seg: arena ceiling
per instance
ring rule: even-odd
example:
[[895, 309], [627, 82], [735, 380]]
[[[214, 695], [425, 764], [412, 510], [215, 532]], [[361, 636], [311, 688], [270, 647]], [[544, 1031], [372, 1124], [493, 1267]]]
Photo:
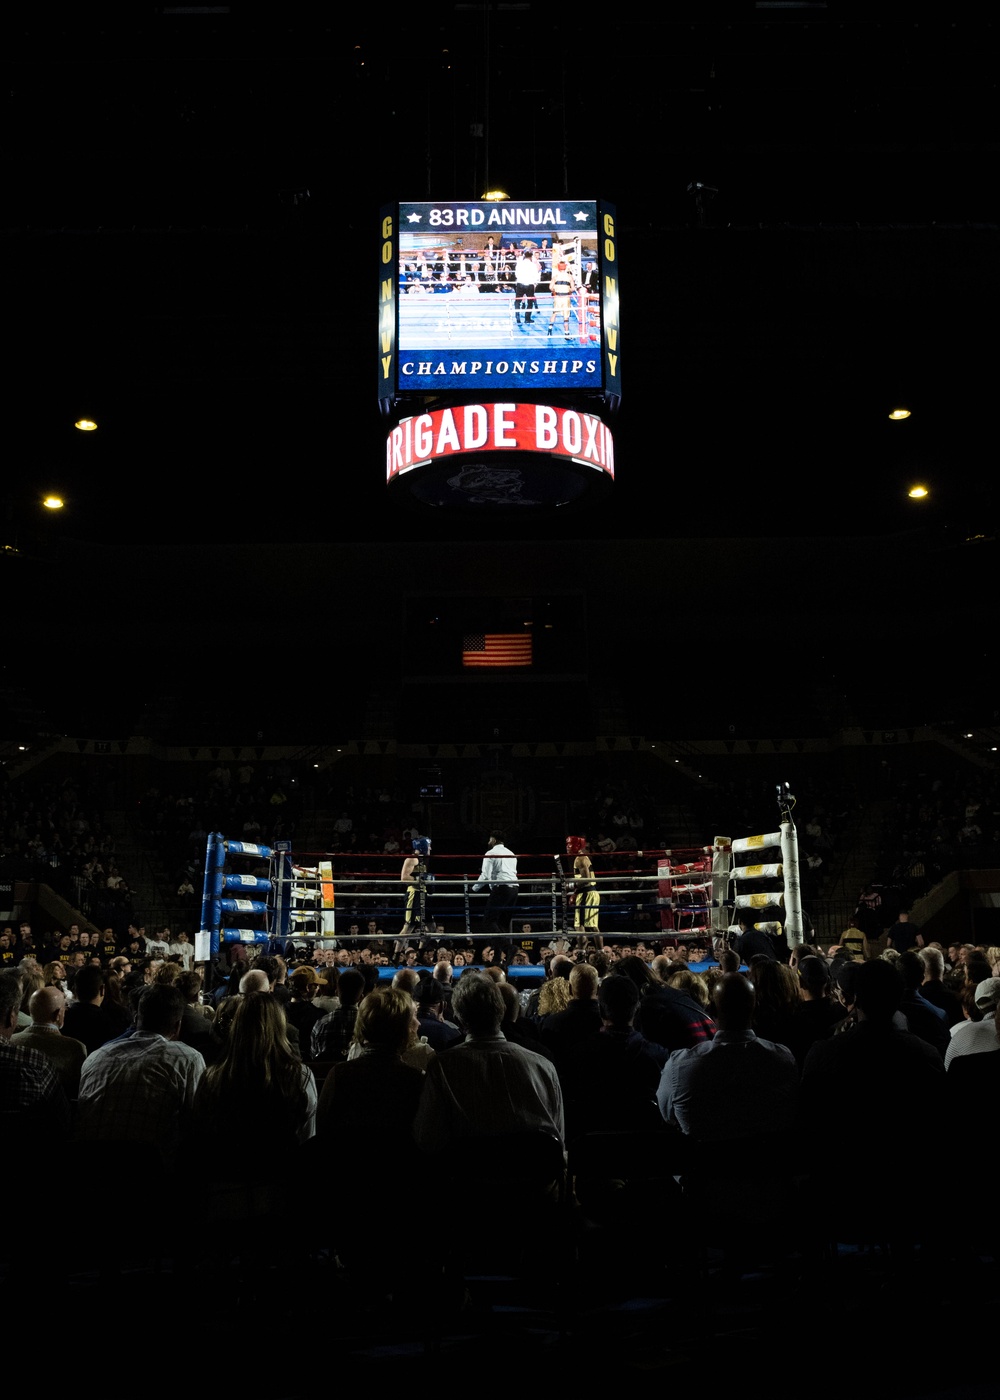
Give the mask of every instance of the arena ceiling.
[[[6, 210], [9, 474], [19, 519], [41, 489], [64, 490], [69, 506], [55, 529], [90, 541], [246, 538], [296, 542], [409, 537], [415, 527], [386, 511], [370, 356], [377, 207], [384, 199], [477, 196], [486, 178], [517, 196], [600, 191], [617, 202], [622, 232], [623, 401], [615, 504], [598, 519], [518, 521], [518, 532], [548, 537], [875, 533], [931, 522], [975, 535], [994, 531], [991, 338], [997, 318], [996, 27], [946, 8], [919, 24], [892, 5], [705, 3], [671, 8], [665, 22], [637, 4], [616, 5], [601, 24], [564, 21], [543, 5], [429, 5], [384, 25], [359, 15], [348, 30], [309, 6], [136, 7], [127, 21], [112, 7], [69, 11], [61, 25], [6, 18], [3, 174]], [[465, 538], [465, 524], [426, 518], [417, 527], [431, 539]], [[903, 488], [925, 478], [933, 496], [916, 510]], [[908, 423], [889, 424], [886, 414], [900, 401], [914, 411]], [[99, 420], [88, 439], [71, 426], [82, 413]]]
[[[886, 541], [915, 536], [937, 561], [917, 611], [934, 604], [936, 631], [991, 575], [996, 523], [993, 338], [998, 316], [997, 29], [972, 7], [943, 7], [918, 23], [904, 5], [704, 1], [654, 16], [647, 5], [616, 4], [597, 24], [535, 4], [433, 5], [335, 20], [328, 6], [94, 6], [6, 14], [2, 26], [6, 382], [4, 524], [30, 569], [18, 616], [30, 616], [44, 576], [70, 629], [81, 599], [110, 588], [131, 634], [144, 606], [165, 634], [183, 583], [185, 627], [194, 627], [195, 585], [221, 594], [233, 559], [256, 566], [264, 546], [351, 546], [390, 586], [445, 586], [450, 551], [522, 539], [536, 547], [516, 564], [586, 542], [585, 567], [612, 587], [646, 560], [633, 591], [647, 599], [663, 554], [631, 542], [740, 540], [708, 555], [704, 582], [731, 590], [744, 577], [796, 580], [825, 619], [837, 615], [837, 593], [809, 593], [817, 536], [826, 536], [825, 579], [840, 537], [875, 539], [873, 554], [851, 547], [884, 587]], [[597, 513], [467, 522], [433, 512], [413, 518], [388, 509], [371, 355], [379, 205], [396, 198], [478, 197], [487, 181], [515, 196], [607, 195], [619, 209], [623, 374], [614, 499]], [[144, 565], [142, 601], [123, 598], [121, 551], [164, 550]], [[65, 511], [43, 519], [36, 502], [49, 489], [65, 494]], [[267, 556], [272, 592], [294, 556]], [[910, 595], [892, 593], [884, 615], [901, 621]], [[920, 480], [932, 494], [917, 505], [905, 493]], [[754, 543], [766, 540], [766, 566], [753, 570]], [[100, 423], [88, 436], [72, 427], [81, 414]], [[903, 424], [886, 416], [900, 402], [913, 411]], [[920, 569], [909, 556], [905, 588]]]

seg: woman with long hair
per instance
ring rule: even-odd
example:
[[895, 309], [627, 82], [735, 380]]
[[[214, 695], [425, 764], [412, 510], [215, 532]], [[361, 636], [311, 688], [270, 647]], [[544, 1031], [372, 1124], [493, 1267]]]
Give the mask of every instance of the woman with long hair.
[[[255, 1173], [277, 1161], [314, 1135], [317, 1097], [313, 1072], [294, 1056], [287, 1039], [284, 1010], [269, 992], [254, 992], [240, 998], [230, 1022], [221, 1059], [207, 1069], [198, 1088], [194, 1108], [196, 1134], [209, 1148], [218, 1148], [234, 1171], [251, 1163]], [[240, 1155], [249, 1152], [250, 1160]]]
[[334, 1066], [325, 1080], [319, 1111], [317, 1129], [319, 1136], [369, 1141], [377, 1135], [383, 1148], [390, 1142], [397, 1148], [408, 1142], [423, 1082], [423, 1072], [404, 1063], [401, 1056], [416, 1045], [418, 1027], [416, 1009], [410, 994], [395, 987], [371, 991], [361, 1003], [355, 1024], [350, 1059]]
[[561, 1013], [567, 1009], [572, 999], [569, 981], [559, 975], [545, 981], [540, 989], [537, 1007], [537, 1018], [540, 1025], [549, 1017]]
[[[424, 1081], [424, 1072], [404, 1062], [402, 1056], [416, 1044], [418, 1025], [415, 1005], [410, 994], [396, 987], [372, 990], [361, 1003], [355, 1023], [351, 1057], [333, 1066], [324, 1083], [317, 1118], [318, 1179], [335, 1181], [351, 1166], [352, 1175], [344, 1176], [344, 1185], [362, 1180], [365, 1199], [392, 1201], [411, 1194], [423, 1200], [425, 1164], [415, 1145], [412, 1131]], [[336, 1252], [349, 1268], [365, 1271], [372, 1267], [371, 1222], [367, 1211], [339, 1211], [335, 1229]], [[387, 1263], [385, 1251], [377, 1251], [379, 1287], [385, 1287], [384, 1277], [397, 1272], [405, 1256], [407, 1272], [413, 1264], [404, 1250]]]
[[105, 994], [99, 1010], [107, 1023], [108, 1039], [113, 1039], [121, 1035], [132, 1023], [131, 1015], [122, 991], [121, 979], [115, 971], [109, 969], [104, 972], [104, 984]]
[[756, 995], [751, 1029], [762, 1039], [787, 1046], [793, 1046], [795, 1037], [795, 1018], [801, 1003], [798, 977], [789, 966], [771, 959], [761, 959], [751, 970]]
[[64, 964], [58, 960], [54, 960], [45, 964], [43, 971], [44, 986], [56, 986], [65, 993], [67, 989], [67, 976]]
[[31, 1017], [28, 1009], [29, 1001], [34, 992], [43, 988], [45, 984], [43, 972], [36, 966], [23, 966], [17, 969], [21, 977], [22, 993], [22, 998], [18, 1023], [18, 1029], [24, 1029], [31, 1025]]
[[[351, 1057], [333, 1066], [324, 1083], [317, 1119], [317, 1179], [341, 1183], [348, 1191], [361, 1182], [363, 1199], [388, 1202], [406, 1198], [424, 1199], [426, 1165], [415, 1145], [412, 1130], [424, 1082], [424, 1072], [404, 1062], [403, 1055], [417, 1043], [417, 1015], [412, 996], [398, 987], [372, 990], [361, 1002], [355, 1023]], [[370, 1283], [381, 1290], [401, 1288], [404, 1276], [412, 1284], [413, 1259], [410, 1251], [373, 1250], [370, 1211], [349, 1209], [338, 1212], [333, 1226], [336, 1255], [359, 1277], [362, 1290]]]
[[713, 1036], [715, 1031], [714, 1021], [705, 1009], [685, 992], [666, 985], [638, 955], [627, 955], [614, 965], [610, 975], [628, 977], [640, 991], [640, 1001], [635, 1023], [636, 1027], [645, 1038], [670, 1050], [688, 1048]]
[[666, 978], [666, 984], [685, 993], [699, 1005], [706, 1009], [710, 1007], [710, 1000], [709, 987], [703, 976], [692, 972], [687, 967], [682, 967]]
[[663, 985], [643, 959], [635, 954], [629, 954], [619, 959], [614, 969], [614, 974], [628, 977], [638, 987], [641, 996], [646, 996], [656, 992]]

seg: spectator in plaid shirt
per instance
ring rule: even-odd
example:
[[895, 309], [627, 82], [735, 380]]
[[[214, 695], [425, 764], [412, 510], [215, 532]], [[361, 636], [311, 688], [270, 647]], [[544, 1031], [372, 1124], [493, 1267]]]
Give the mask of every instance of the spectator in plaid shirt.
[[70, 1118], [68, 1102], [56, 1075], [45, 1057], [36, 1049], [12, 1045], [11, 1038], [16, 1028], [22, 993], [22, 979], [17, 971], [0, 972], [0, 1111], [16, 1136], [8, 1139], [20, 1147], [38, 1145], [64, 1138], [68, 1131]]
[[340, 1007], [320, 1019], [313, 1028], [311, 1042], [313, 1060], [345, 1061], [352, 1041], [359, 1005], [365, 990], [365, 981], [361, 974], [352, 970], [347, 970], [340, 975], [339, 984]]
[[178, 1040], [185, 1002], [176, 987], [158, 983], [146, 989], [139, 1002], [136, 1034], [127, 1039], [111, 1041], [89, 1055], [82, 1069], [79, 1096], [79, 1136], [84, 1140], [142, 1144], [158, 1149], [169, 1167], [187, 1130], [196, 1089], [206, 1066], [201, 1053]]

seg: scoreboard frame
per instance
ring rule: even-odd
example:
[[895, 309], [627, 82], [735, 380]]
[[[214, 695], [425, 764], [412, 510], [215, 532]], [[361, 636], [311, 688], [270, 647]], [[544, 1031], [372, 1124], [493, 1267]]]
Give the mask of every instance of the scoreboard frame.
[[[380, 210], [378, 354], [378, 399], [386, 416], [410, 397], [468, 394], [510, 397], [601, 396], [613, 412], [621, 393], [618, 256], [615, 207], [606, 200], [402, 201]], [[573, 284], [569, 298], [556, 299], [549, 289], [560, 260], [568, 265], [559, 274]], [[534, 298], [515, 273], [538, 267]]]

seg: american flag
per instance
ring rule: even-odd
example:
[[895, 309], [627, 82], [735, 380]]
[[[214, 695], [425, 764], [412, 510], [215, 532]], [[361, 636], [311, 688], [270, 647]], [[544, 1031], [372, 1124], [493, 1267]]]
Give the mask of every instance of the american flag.
[[466, 634], [463, 639], [462, 660], [463, 667], [529, 667], [532, 663], [532, 638], [529, 630], [524, 632], [495, 634], [478, 632]]

